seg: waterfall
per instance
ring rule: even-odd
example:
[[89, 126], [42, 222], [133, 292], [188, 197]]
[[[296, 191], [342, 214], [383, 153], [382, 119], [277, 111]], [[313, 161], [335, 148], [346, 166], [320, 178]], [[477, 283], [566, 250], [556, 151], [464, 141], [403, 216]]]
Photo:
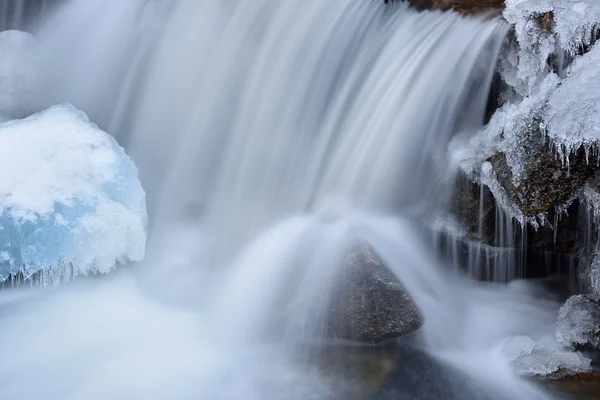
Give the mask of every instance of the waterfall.
[[3, 0], [0, 6], [0, 31], [15, 29], [18, 30], [24, 30], [29, 22], [39, 16], [47, 13], [52, 4], [62, 0]]
[[450, 398], [544, 399], [546, 395], [514, 376], [499, 349], [513, 335], [543, 333], [549, 316], [542, 302], [534, 300], [525, 286], [479, 287], [440, 263], [423, 237], [423, 226], [449, 203], [454, 172], [445, 154], [452, 134], [480, 127], [496, 59], [507, 29], [501, 21], [480, 17], [464, 18], [455, 13], [417, 12], [402, 4], [383, 5], [383, 1], [285, 1], [267, 0], [145, 1], [72, 0], [36, 29], [38, 44], [31, 60], [43, 68], [44, 81], [36, 108], [68, 100], [116, 137], [136, 161], [149, 198], [152, 232], [146, 261], [124, 276], [57, 289], [49, 293], [26, 293], [27, 302], [12, 294], [3, 298], [8, 313], [0, 318], [0, 397], [5, 398], [147, 398], [273, 399], [336, 398], [335, 381], [308, 367], [302, 355], [315, 339], [322, 339], [328, 303], [344, 265], [341, 261], [356, 242], [367, 241], [414, 298], [426, 321], [420, 333], [428, 353], [477, 382], [472, 392], [444, 393]]

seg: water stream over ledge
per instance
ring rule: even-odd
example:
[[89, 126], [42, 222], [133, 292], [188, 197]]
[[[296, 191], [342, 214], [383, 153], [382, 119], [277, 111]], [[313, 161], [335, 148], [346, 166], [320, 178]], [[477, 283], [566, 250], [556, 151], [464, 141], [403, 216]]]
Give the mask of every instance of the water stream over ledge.
[[[386, 5], [378, 1], [151, 1], [70, 0], [36, 29], [38, 43], [31, 59], [43, 69], [44, 78], [33, 111], [68, 100], [118, 139], [137, 163], [148, 196], [151, 227], [147, 261], [102, 280], [82, 281], [51, 289], [0, 292], [0, 398], [13, 399], [350, 399], [547, 399], [549, 394], [515, 375], [502, 349], [507, 340], [520, 334], [544, 341], [551, 334], [556, 303], [537, 298], [534, 289], [522, 281], [509, 285], [479, 285], [439, 262], [422, 231], [432, 215], [444, 209], [450, 196], [453, 172], [445, 155], [452, 134], [482, 125], [489, 85], [506, 28], [503, 22], [439, 12], [415, 12], [403, 4]], [[345, 256], [357, 241], [366, 241], [408, 291], [425, 318], [414, 343], [366, 347], [324, 340], [324, 320]]]

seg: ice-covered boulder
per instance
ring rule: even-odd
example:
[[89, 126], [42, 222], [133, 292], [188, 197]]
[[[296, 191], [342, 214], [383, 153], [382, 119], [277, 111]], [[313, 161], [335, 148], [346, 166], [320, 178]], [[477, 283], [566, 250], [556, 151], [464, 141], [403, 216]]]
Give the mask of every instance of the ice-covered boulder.
[[600, 45], [594, 45], [589, 52], [577, 58], [569, 68], [566, 76], [560, 86], [550, 97], [544, 118], [547, 126], [547, 133], [551, 140], [558, 145], [560, 150], [564, 149], [567, 156], [574, 150], [583, 145], [589, 152], [590, 147], [597, 147], [600, 142]]
[[530, 376], [536, 376], [556, 379], [571, 375], [589, 371], [591, 370], [591, 360], [585, 357], [580, 352], [572, 352], [554, 348], [545, 344], [539, 343], [526, 336], [517, 336], [507, 341], [504, 345], [502, 349], [503, 354], [508, 357], [516, 371], [520, 374]]
[[487, 186], [501, 207], [521, 223], [528, 222], [536, 226], [540, 220], [544, 224], [546, 216], [569, 206], [576, 197], [581, 198], [582, 189], [600, 170], [595, 160], [600, 139], [600, 110], [598, 106], [600, 83], [600, 46], [594, 44], [600, 32], [600, 2], [593, 0], [507, 0], [503, 15], [514, 27], [514, 39], [501, 56], [499, 71], [505, 83], [501, 97], [504, 103], [494, 114], [488, 124], [475, 135], [457, 136], [451, 146], [455, 158], [470, 178]]
[[117, 264], [140, 260], [144, 256], [146, 215], [145, 194], [138, 179], [135, 165], [113, 138], [88, 120], [86, 115], [69, 104], [60, 104], [22, 120], [15, 120], [0, 124], [0, 147], [4, 153], [0, 160], [0, 282], [12, 276], [21, 275], [26, 278], [41, 270], [70, 275], [110, 272]]
[[30, 34], [25, 32], [14, 30], [0, 32], [0, 122], [18, 118], [22, 118], [26, 116], [34, 97], [35, 88], [37, 87], [37, 76], [34, 64], [30, 62], [28, 58], [35, 43], [34, 37]]
[[581, 48], [592, 44], [596, 39], [595, 35], [600, 23], [600, 3], [596, 0], [506, 0], [506, 7], [503, 13], [505, 19], [514, 26], [514, 36], [518, 45], [518, 53], [509, 60], [505, 60], [502, 70], [505, 80], [522, 96], [532, 94], [549, 71], [549, 62], [552, 58], [556, 58], [556, 66], [559, 70], [564, 62], [564, 52], [569, 56], [575, 56]]
[[576, 295], [569, 298], [559, 311], [556, 329], [556, 336], [558, 341], [564, 345], [569, 347], [593, 350], [600, 350], [600, 297], [591, 295]]
[[377, 343], [387, 339], [404, 336], [420, 328], [423, 323], [422, 314], [400, 281], [392, 274], [370, 246], [363, 242], [356, 245], [346, 258], [346, 267], [336, 280], [339, 286], [332, 296], [327, 325], [327, 336], [338, 339], [344, 339], [372, 343]]

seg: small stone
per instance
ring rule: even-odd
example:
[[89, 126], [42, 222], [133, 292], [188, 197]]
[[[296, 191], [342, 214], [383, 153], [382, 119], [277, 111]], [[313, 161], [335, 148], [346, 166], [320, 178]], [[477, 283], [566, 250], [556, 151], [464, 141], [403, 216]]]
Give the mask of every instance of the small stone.
[[403, 336], [418, 329], [423, 323], [421, 314], [414, 302], [401, 283], [390, 272], [369, 246], [361, 243], [355, 247], [346, 259], [347, 267], [340, 279], [339, 289], [333, 296], [327, 329], [329, 337], [373, 343], [377, 343], [390, 338]]

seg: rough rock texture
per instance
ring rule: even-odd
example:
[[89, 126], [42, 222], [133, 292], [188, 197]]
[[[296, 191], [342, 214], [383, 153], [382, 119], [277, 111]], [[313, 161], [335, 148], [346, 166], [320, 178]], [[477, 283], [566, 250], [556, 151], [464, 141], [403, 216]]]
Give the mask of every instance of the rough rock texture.
[[507, 164], [504, 154], [500, 153], [490, 159], [499, 181], [514, 202], [525, 215], [530, 216], [553, 211], [556, 207], [566, 203], [573, 197], [575, 191], [583, 186], [588, 179], [592, 178], [598, 168], [597, 164], [587, 162], [583, 147], [570, 157], [570, 163], [568, 167], [563, 164], [562, 160], [549, 150], [547, 144], [540, 140], [532, 137], [527, 146], [528, 157], [526, 158], [523, 175], [518, 186], [514, 186], [512, 182], [511, 168]]
[[[452, 9], [463, 14], [471, 14], [490, 11], [504, 8], [504, 0], [409, 0], [411, 4], [420, 9], [432, 9], [447, 10]], [[395, 1], [393, 0], [384, 0], [386, 3]]]
[[559, 380], [552, 381], [548, 380], [542, 382], [548, 389], [554, 393], [560, 393], [573, 397], [568, 397], [569, 399], [588, 400], [597, 400], [600, 392], [600, 372], [594, 371], [565, 377]]
[[589, 295], [576, 295], [569, 298], [559, 311], [556, 327], [556, 336], [558, 341], [564, 345], [577, 349], [588, 350], [600, 350], [600, 297]]
[[330, 310], [329, 319], [327, 329], [329, 337], [375, 343], [389, 338], [402, 336], [418, 329], [422, 324], [422, 317], [417, 307], [401, 283], [390, 273], [370, 247], [365, 244], [360, 244], [346, 257], [347, 267], [341, 279], [338, 292], [334, 294]]

